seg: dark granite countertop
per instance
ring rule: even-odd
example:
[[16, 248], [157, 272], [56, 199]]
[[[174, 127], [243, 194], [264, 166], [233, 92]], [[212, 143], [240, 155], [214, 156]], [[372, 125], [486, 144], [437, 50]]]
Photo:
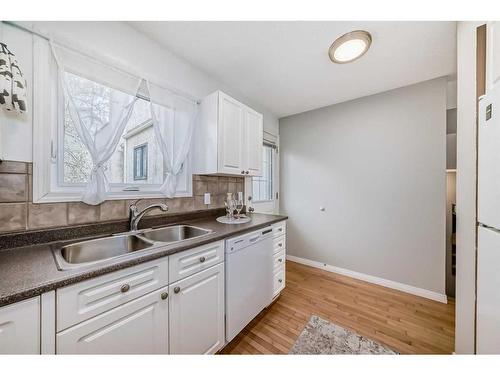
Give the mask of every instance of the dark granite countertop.
[[[9, 249], [0, 251], [0, 306], [8, 304], [39, 295], [45, 292], [104, 274], [169, 255], [201, 245], [230, 237], [261, 228], [286, 219], [287, 216], [260, 214], [249, 214], [252, 219], [250, 223], [233, 225], [217, 223], [214, 216], [181, 221], [175, 224], [189, 224], [213, 230], [210, 234], [183, 242], [140, 251], [124, 259], [116, 258], [82, 268], [60, 271], [57, 267], [52, 251], [53, 246], [60, 246], [61, 242], [40, 244]], [[78, 242], [77, 238], [68, 242]], [[172, 226], [175, 223], [167, 223]]]

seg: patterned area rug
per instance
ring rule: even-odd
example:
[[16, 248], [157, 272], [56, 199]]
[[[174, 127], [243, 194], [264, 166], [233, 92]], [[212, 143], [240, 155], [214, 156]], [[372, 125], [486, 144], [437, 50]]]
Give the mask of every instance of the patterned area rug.
[[289, 354], [400, 354], [370, 339], [366, 338], [344, 328], [334, 324], [317, 316], [312, 315], [309, 321], [292, 348]]

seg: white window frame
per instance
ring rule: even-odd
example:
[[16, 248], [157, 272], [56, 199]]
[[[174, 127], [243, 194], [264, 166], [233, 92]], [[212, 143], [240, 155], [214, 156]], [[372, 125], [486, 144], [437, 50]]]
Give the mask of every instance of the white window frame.
[[[80, 201], [86, 184], [64, 184], [59, 181], [62, 165], [64, 149], [61, 145], [64, 117], [64, 98], [62, 93], [58, 92], [57, 74], [57, 68], [52, 62], [52, 55], [48, 41], [34, 35], [33, 40], [33, 60], [37, 62], [33, 68], [33, 203], [71, 202]], [[145, 198], [165, 198], [164, 194], [159, 190], [161, 185], [157, 184], [130, 183], [124, 184], [115, 184], [110, 184], [110, 191], [107, 195], [106, 200], [123, 200]], [[185, 189], [177, 191], [174, 197], [192, 197], [192, 167], [191, 155], [189, 154], [184, 165], [186, 169], [184, 185]], [[131, 190], [139, 187], [139, 191]]]
[[[133, 162], [132, 160], [133, 166], [133, 179], [139, 181], [148, 179], [149, 160], [149, 146], [147, 141], [143, 143], [135, 146], [133, 146]], [[138, 149], [141, 149], [141, 169], [143, 173], [139, 178], [137, 175], [137, 157], [136, 159]], [[145, 158], [145, 172], [143, 163]], [[144, 154], [144, 150], [146, 150], [146, 154]]]
[[[273, 180], [272, 185], [273, 187], [272, 200], [264, 201], [253, 201], [253, 190], [252, 177], [245, 177], [246, 205], [254, 208], [255, 212], [262, 213], [269, 213], [274, 214], [279, 212], [279, 137], [268, 132], [264, 131], [264, 143], [276, 145], [275, 151], [272, 155], [272, 176]], [[252, 196], [252, 201], [247, 200]]]

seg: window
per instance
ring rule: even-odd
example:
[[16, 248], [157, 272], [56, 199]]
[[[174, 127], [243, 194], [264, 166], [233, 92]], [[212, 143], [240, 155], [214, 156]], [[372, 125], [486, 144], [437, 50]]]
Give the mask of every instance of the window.
[[[163, 161], [161, 152], [156, 141], [150, 114], [149, 101], [138, 98], [134, 106], [133, 111], [115, 152], [106, 165], [106, 176], [111, 184], [117, 186], [137, 183], [159, 185], [163, 182]], [[61, 147], [64, 151], [63, 158], [60, 159], [62, 175], [62, 184], [68, 186], [83, 186], [87, 181], [92, 165], [91, 157], [86, 147], [81, 141], [68, 112], [67, 101], [64, 105], [64, 131], [61, 140]], [[100, 120], [96, 120], [95, 129], [96, 133], [105, 126], [110, 113], [111, 91], [108, 87], [75, 74], [67, 73], [67, 83], [72, 85], [73, 92], [77, 93], [76, 97], [80, 104], [89, 107], [89, 113], [97, 113]], [[147, 145], [143, 151], [138, 149], [143, 145]], [[139, 161], [137, 157], [137, 152], [141, 153]], [[151, 165], [148, 171], [148, 160]]]
[[[80, 201], [86, 187], [94, 163], [86, 145], [82, 141], [70, 115], [71, 109], [59, 83], [59, 74], [63, 74], [71, 93], [71, 97], [78, 109], [80, 118], [94, 137], [99, 131], [110, 130], [106, 126], [114, 121], [112, 107], [116, 102], [114, 95], [121, 93], [134, 95], [139, 85], [139, 95], [114, 152], [103, 167], [109, 186], [106, 199], [128, 199], [165, 197], [164, 193], [160, 191], [166, 176], [164, 157], [156, 137], [151, 116], [151, 108], [145, 86], [134, 76], [129, 76], [109, 66], [55, 46], [60, 58], [65, 61], [65, 73], [59, 72], [49, 45], [45, 40], [35, 39], [33, 48], [34, 58], [39, 63], [34, 66], [33, 79], [33, 95], [37, 103], [38, 114], [34, 119], [34, 136], [38, 141], [34, 143], [33, 158], [36, 162], [33, 172], [33, 199], [34, 203]], [[150, 81], [149, 86], [163, 102], [157, 103], [171, 109], [174, 120], [190, 118], [191, 102], [182, 107], [161, 88]], [[192, 196], [191, 161], [189, 157], [184, 161], [182, 171], [178, 176], [175, 196]], [[181, 125], [168, 134], [167, 145], [174, 154], [182, 147], [185, 126]]]
[[271, 201], [274, 199], [273, 192], [274, 187], [273, 186], [273, 155], [275, 151], [275, 146], [264, 144], [263, 148], [262, 169], [262, 176], [252, 178], [252, 196], [253, 202], [262, 202]]
[[133, 159], [134, 171], [134, 180], [147, 180], [148, 150], [147, 143], [142, 145], [134, 147], [134, 155]]

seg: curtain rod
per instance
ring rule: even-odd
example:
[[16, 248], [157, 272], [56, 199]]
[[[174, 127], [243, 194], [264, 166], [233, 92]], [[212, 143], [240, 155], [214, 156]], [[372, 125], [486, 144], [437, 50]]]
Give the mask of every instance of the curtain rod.
[[[19, 29], [37, 36], [45, 40], [49, 41], [52, 39], [46, 35], [12, 21], [0, 21], [3, 23], [13, 27]], [[164, 87], [160, 85], [154, 84], [163, 89], [165, 89], [178, 96], [183, 97], [190, 100], [199, 105], [201, 101], [189, 94], [177, 89], [168, 87]], [[90, 58], [100, 63], [106, 65], [110, 65], [92, 56], [88, 56], [80, 51], [74, 49], [70, 47], [60, 44], [63, 47]], [[137, 75], [129, 72], [122, 68], [113, 66], [112, 68], [120, 71], [124, 73], [142, 80], [144, 78]], [[145, 97], [140, 96], [141, 99], [145, 99]]]

